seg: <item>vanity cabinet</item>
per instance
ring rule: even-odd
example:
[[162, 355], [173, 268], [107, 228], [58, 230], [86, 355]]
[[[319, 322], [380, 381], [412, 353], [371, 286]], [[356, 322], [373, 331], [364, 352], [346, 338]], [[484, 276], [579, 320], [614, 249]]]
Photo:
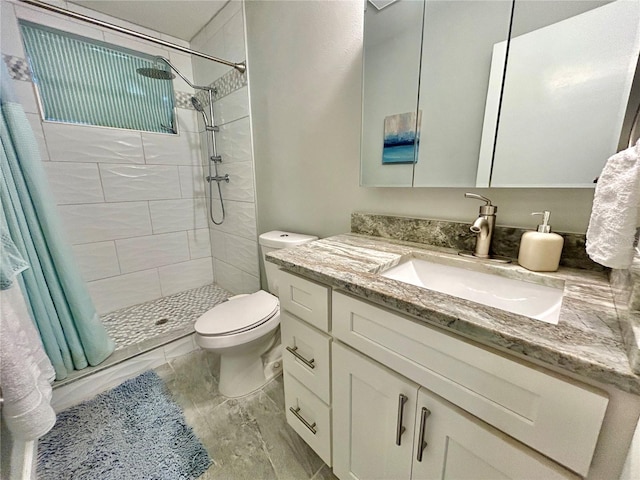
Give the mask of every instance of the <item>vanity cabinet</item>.
[[327, 465], [332, 466], [331, 451], [331, 402], [330, 349], [332, 338], [328, 333], [330, 326], [330, 288], [280, 270], [278, 279], [281, 314], [281, 332], [283, 351], [283, 368], [285, 395], [285, 403], [287, 422], [314, 450]]
[[598, 391], [550, 374], [472, 344], [422, 323], [344, 294], [333, 291], [332, 304], [333, 336], [373, 359], [432, 391], [489, 424], [576, 472], [586, 476], [589, 469], [609, 399]]
[[[383, 308], [290, 273], [279, 271], [286, 415], [288, 422], [333, 470], [341, 480], [379, 478], [407, 479], [412, 478], [575, 478], [575, 473], [587, 477], [608, 403], [608, 397], [600, 391], [473, 343], [458, 335], [430, 326], [419, 320]], [[427, 442], [421, 460], [417, 459], [423, 440]]]
[[345, 346], [335, 343], [333, 347], [334, 427], [334, 473], [341, 479], [468, 479], [575, 479], [579, 477], [468, 414], [424, 388]]

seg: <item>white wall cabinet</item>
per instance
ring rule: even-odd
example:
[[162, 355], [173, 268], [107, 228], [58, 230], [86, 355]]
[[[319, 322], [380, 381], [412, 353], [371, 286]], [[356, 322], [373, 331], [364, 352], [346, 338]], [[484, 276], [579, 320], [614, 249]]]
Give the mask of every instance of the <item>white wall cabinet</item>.
[[575, 479], [579, 477], [480, 421], [445, 400], [381, 365], [339, 344], [333, 343], [334, 472], [341, 480], [352, 479], [426, 479], [468, 480], [477, 479], [505, 480], [510, 479]]

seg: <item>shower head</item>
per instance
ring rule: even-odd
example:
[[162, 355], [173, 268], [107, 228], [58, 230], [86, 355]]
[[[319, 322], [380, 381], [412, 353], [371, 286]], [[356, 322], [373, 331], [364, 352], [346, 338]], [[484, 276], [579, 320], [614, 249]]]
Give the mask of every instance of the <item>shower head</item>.
[[204, 113], [204, 107], [201, 102], [197, 97], [193, 96], [191, 98], [191, 102], [194, 108], [198, 111], [202, 113]]
[[159, 68], [154, 67], [152, 68], [139, 68], [136, 70], [138, 74], [149, 78], [161, 80], [171, 80], [176, 77], [171, 71]]

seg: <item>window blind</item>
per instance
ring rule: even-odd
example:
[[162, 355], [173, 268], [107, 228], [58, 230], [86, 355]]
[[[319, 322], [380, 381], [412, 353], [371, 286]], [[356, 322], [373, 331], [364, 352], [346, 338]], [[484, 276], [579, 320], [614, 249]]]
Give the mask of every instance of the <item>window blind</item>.
[[137, 74], [137, 68], [152, 68], [155, 64], [153, 57], [105, 43], [21, 20], [20, 25], [34, 83], [38, 89], [45, 120], [60, 122], [112, 127], [154, 132], [175, 133], [173, 112], [174, 106], [173, 86], [171, 81], [152, 79]]

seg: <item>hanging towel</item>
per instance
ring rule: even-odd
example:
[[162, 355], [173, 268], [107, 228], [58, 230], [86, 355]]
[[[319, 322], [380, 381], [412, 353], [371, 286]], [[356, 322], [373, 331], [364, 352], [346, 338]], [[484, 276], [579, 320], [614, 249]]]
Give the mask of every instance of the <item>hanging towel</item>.
[[633, 248], [638, 220], [638, 213], [640, 201], [640, 139], [636, 145], [618, 153], [609, 158], [597, 182], [591, 215], [586, 237], [586, 250], [590, 258], [600, 264], [611, 268], [620, 269], [628, 268], [632, 263], [634, 252]]
[[15, 281], [10, 288], [0, 291], [0, 384], [4, 400], [2, 410], [2, 419], [8, 429], [16, 438], [26, 441], [35, 440], [49, 431], [54, 425], [56, 417], [50, 403], [52, 392], [51, 383], [55, 376], [53, 367], [44, 351], [39, 335], [29, 316], [26, 304], [19, 287], [19, 283]]

